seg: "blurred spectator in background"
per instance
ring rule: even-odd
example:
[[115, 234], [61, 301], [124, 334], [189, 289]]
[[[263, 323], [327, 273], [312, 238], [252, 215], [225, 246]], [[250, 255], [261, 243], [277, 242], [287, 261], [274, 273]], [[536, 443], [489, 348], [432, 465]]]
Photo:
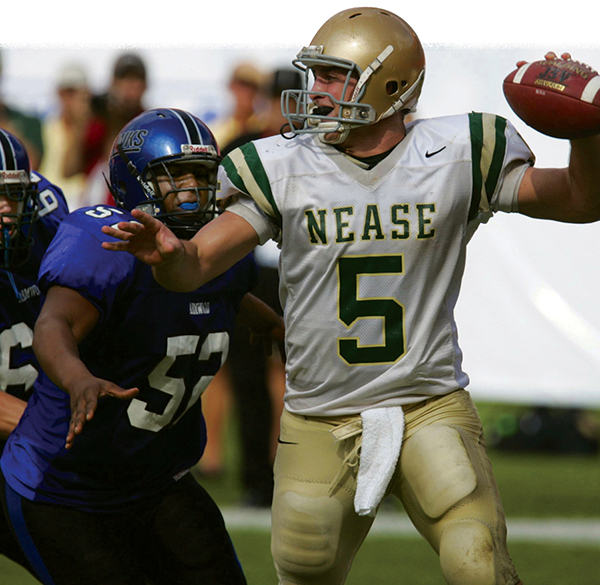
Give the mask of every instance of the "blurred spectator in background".
[[[44, 152], [41, 121], [38, 117], [24, 112], [16, 108], [5, 103], [0, 95], [0, 127], [8, 131], [18, 138], [23, 144], [28, 152], [31, 168], [36, 171], [39, 168]], [[3, 70], [3, 58], [2, 51], [0, 48], [0, 81], [1, 81]]]
[[259, 68], [250, 62], [242, 62], [235, 67], [230, 78], [228, 88], [233, 101], [233, 110], [227, 117], [217, 120], [210, 126], [218, 144], [222, 147], [241, 135], [249, 132], [256, 131], [259, 127], [256, 113], [257, 99], [263, 80], [263, 74]]
[[227, 142], [222, 142], [221, 153], [223, 157], [235, 148], [250, 141], [280, 133], [288, 121], [283, 117], [281, 109], [281, 93], [287, 89], [301, 89], [302, 83], [302, 75], [298, 70], [290, 68], [281, 68], [272, 72], [260, 89], [259, 102], [262, 106], [256, 117], [256, 124], [250, 129]]
[[[232, 110], [228, 115], [209, 124], [211, 130], [220, 148], [239, 136], [258, 129], [257, 109], [259, 93], [263, 80], [263, 73], [257, 66], [248, 62], [239, 62], [231, 72], [228, 87], [233, 104]], [[226, 424], [231, 405], [229, 370], [222, 367], [203, 396], [207, 426], [208, 440], [200, 467], [202, 474], [206, 477], [217, 477], [222, 474], [224, 454], [223, 449]]]
[[[239, 424], [243, 496], [242, 504], [252, 507], [270, 507], [273, 493], [273, 464], [285, 387], [285, 370], [283, 360], [275, 348], [272, 357], [266, 357], [261, 347], [250, 344], [250, 330], [242, 325], [236, 325], [227, 361], [218, 380], [214, 381], [203, 396], [204, 411], [207, 418], [208, 442], [203, 458], [200, 462], [200, 471], [207, 475], [218, 473], [223, 467], [223, 444], [231, 393], [235, 402], [235, 408]], [[291, 68], [276, 69], [261, 86], [258, 101], [262, 102], [262, 107], [257, 117], [257, 128], [239, 136], [223, 146], [220, 153], [224, 156], [233, 149], [252, 140], [277, 134], [288, 124], [281, 112], [280, 100], [282, 91], [302, 87], [302, 76], [299, 71]], [[278, 294], [279, 279], [278, 274], [279, 251], [273, 240], [255, 249], [255, 256], [260, 268], [259, 285], [251, 292], [281, 315], [282, 311]]]
[[83, 170], [66, 178], [64, 168], [68, 145], [72, 142], [74, 133], [87, 119], [90, 108], [91, 93], [89, 88], [87, 74], [83, 66], [77, 63], [67, 63], [59, 70], [55, 87], [58, 100], [58, 110], [43, 121], [42, 130], [45, 152], [39, 171], [52, 182], [60, 185], [71, 210], [78, 208], [84, 189], [86, 177]]
[[108, 176], [108, 158], [114, 139], [123, 126], [146, 109], [143, 100], [147, 87], [147, 72], [145, 63], [137, 53], [128, 52], [119, 56], [115, 62], [110, 87], [106, 93], [92, 96], [87, 114], [81, 118], [78, 128], [73, 134], [65, 156], [64, 176], [70, 177], [83, 172], [86, 177], [86, 185], [80, 204], [84, 206], [105, 203], [114, 203], [103, 176]]

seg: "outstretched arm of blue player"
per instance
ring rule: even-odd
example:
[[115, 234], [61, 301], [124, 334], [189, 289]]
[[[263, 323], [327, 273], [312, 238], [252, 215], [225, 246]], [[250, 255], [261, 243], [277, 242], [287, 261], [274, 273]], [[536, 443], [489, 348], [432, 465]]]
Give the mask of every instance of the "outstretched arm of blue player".
[[123, 389], [108, 381], [93, 376], [80, 358], [78, 346], [94, 328], [98, 322], [100, 315], [96, 307], [74, 290], [59, 286], [52, 286], [49, 291], [34, 330], [33, 348], [42, 368], [47, 375], [57, 386], [70, 395], [71, 419], [65, 445], [67, 449], [71, 447], [76, 436], [81, 433], [86, 422], [92, 419], [100, 397], [109, 396], [125, 400], [133, 398], [140, 391], [136, 388]]
[[181, 252], [184, 243], [162, 222], [141, 210], [135, 209], [131, 211], [136, 221], [123, 222], [110, 226], [106, 225], [102, 227], [102, 232], [120, 240], [112, 242], [103, 242], [101, 247], [113, 251], [126, 251], [132, 254], [141, 261], [151, 266], [172, 262]]
[[277, 343], [282, 358], [285, 362], [284, 339], [285, 328], [283, 319], [274, 310], [261, 300], [253, 295], [249, 293], [243, 297], [239, 311], [237, 315], [237, 321], [251, 329], [250, 340], [252, 344], [262, 344], [264, 348], [266, 355], [272, 355], [273, 342]]
[[186, 292], [194, 290], [224, 272], [249, 253], [259, 244], [258, 235], [250, 223], [240, 216], [226, 211], [202, 227], [191, 240], [179, 240], [168, 227], [160, 221], [138, 209], [133, 209], [131, 213], [136, 221], [130, 222], [121, 222], [115, 225], [102, 227], [102, 232], [117, 239], [113, 242], [102, 242], [102, 248], [113, 251], [125, 251], [132, 254], [139, 260], [152, 266], [154, 277], [164, 287], [175, 292]]

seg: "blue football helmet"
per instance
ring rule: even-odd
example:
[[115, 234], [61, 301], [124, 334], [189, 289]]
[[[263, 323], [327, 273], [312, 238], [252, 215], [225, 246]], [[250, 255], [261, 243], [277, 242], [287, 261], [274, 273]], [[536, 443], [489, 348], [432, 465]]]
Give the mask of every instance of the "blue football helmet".
[[32, 228], [38, 217], [39, 205], [37, 194], [37, 179], [32, 175], [28, 155], [22, 143], [12, 134], [0, 128], [0, 196], [3, 200], [0, 215], [0, 268], [8, 270], [12, 269], [26, 261], [33, 241]]
[[[170, 108], [155, 108], [144, 112], [136, 117], [123, 128], [115, 139], [109, 161], [110, 189], [118, 206], [129, 211], [138, 208], [162, 221], [180, 237], [189, 238], [217, 214], [216, 190], [218, 165], [221, 159], [216, 141], [208, 127], [196, 117], [182, 110]], [[178, 176], [194, 175], [196, 180], [191, 184], [179, 181]], [[195, 198], [190, 199], [190, 193], [194, 194]]]

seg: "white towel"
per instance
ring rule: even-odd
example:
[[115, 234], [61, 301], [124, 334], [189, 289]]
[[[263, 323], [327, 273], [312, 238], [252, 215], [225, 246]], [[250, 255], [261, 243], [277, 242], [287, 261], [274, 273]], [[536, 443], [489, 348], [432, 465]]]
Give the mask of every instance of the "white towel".
[[357, 482], [357, 489], [354, 500], [355, 510], [359, 516], [374, 516], [396, 468], [401, 448], [404, 429], [404, 415], [401, 407], [387, 407], [367, 410], [361, 414], [362, 424], [362, 442]]

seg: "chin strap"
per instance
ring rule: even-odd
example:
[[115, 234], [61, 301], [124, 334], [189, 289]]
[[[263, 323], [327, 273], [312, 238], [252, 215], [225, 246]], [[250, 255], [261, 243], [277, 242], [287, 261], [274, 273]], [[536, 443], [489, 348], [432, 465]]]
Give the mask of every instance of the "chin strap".
[[144, 192], [149, 199], [153, 199], [156, 197], [154, 192], [149, 184], [143, 179], [135, 165], [127, 155], [124, 149], [120, 143], [119, 143], [116, 148], [119, 155], [126, 164], [127, 169], [130, 173], [138, 182], [142, 188]]
[[[335, 145], [343, 143], [347, 138], [351, 129], [345, 128], [339, 129], [340, 125], [339, 123], [335, 123], [336, 127], [328, 131], [327, 130], [319, 134], [319, 138], [323, 143], [331, 145]], [[330, 125], [332, 123], [327, 123], [325, 124], [320, 124], [318, 128], [322, 128], [322, 126]]]

